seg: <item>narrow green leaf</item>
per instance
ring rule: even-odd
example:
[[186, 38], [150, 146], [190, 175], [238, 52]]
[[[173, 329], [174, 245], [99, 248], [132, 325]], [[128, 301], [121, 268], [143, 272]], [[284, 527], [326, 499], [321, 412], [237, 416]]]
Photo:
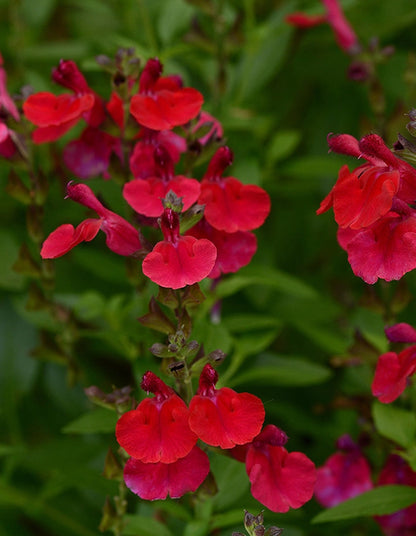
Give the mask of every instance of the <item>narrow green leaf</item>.
[[63, 433], [74, 433], [78, 434], [99, 433], [113, 433], [118, 417], [116, 413], [104, 408], [100, 408], [82, 415], [65, 426], [62, 430]]
[[269, 269], [262, 269], [256, 266], [256, 273], [249, 274], [245, 275], [240, 274], [230, 277], [217, 285], [216, 292], [219, 297], [224, 297], [229, 296], [247, 287], [258, 285], [271, 287], [291, 296], [306, 298], [317, 298], [317, 292], [311, 287], [303, 281], [281, 271]]
[[317, 515], [312, 521], [312, 523], [320, 523], [351, 519], [364, 516], [377, 516], [390, 514], [407, 507], [416, 502], [416, 488], [411, 486], [389, 485], [378, 487], [346, 501]]
[[237, 385], [249, 382], [259, 382], [273, 385], [290, 386], [301, 386], [317, 384], [328, 380], [332, 374], [330, 369], [319, 364], [313, 363], [301, 358], [289, 356], [280, 356], [267, 354], [265, 364], [258, 364], [249, 371], [232, 378], [229, 383], [233, 387]]
[[164, 536], [173, 536], [167, 526], [150, 517], [137, 515], [127, 515], [123, 517], [126, 523], [122, 533], [125, 536]]
[[412, 446], [414, 442], [416, 433], [416, 417], [414, 413], [388, 405], [375, 402], [372, 408], [372, 412], [376, 428], [381, 435], [396, 442], [399, 445], [403, 447], [408, 448]]

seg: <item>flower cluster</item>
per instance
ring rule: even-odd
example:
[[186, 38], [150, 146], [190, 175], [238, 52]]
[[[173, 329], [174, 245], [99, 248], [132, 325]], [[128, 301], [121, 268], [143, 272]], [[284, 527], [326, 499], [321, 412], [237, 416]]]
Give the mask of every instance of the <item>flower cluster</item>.
[[[37, 127], [32, 134], [33, 142], [38, 144], [57, 140], [82, 119], [87, 125], [78, 139], [70, 141], [64, 148], [63, 159], [69, 169], [82, 180], [101, 174], [106, 178], [110, 177], [109, 167], [113, 156], [121, 161], [128, 157], [131, 179], [124, 183], [122, 194], [125, 200], [136, 213], [136, 221], [142, 227], [159, 225], [164, 239], [150, 247], [138, 229], [103, 205], [87, 185], [71, 183], [67, 184], [67, 197], [98, 213], [99, 219], [88, 218], [75, 228], [70, 224], [61, 225], [45, 239], [41, 252], [42, 258], [56, 258], [66, 253], [80, 242], [92, 240], [100, 229], [106, 234], [108, 248], [121, 255], [143, 257], [143, 273], [160, 286], [175, 289], [196, 283], [207, 277], [218, 278], [221, 274], [233, 272], [249, 263], [257, 248], [256, 236], [250, 232], [263, 224], [270, 210], [270, 199], [267, 193], [257, 185], [245, 185], [232, 176], [222, 176], [234, 159], [230, 147], [221, 146], [222, 127], [216, 119], [201, 110], [203, 97], [196, 89], [183, 86], [179, 76], [162, 76], [162, 65], [158, 59], [149, 59], [138, 78], [138, 88], [134, 93], [135, 81], [133, 76], [127, 78], [127, 97], [123, 99], [115, 90], [107, 103], [93, 91], [73, 61], [61, 61], [52, 74], [53, 80], [71, 91], [57, 96], [48, 92], [34, 93], [22, 105], [26, 118]], [[192, 140], [202, 151], [205, 147], [219, 145], [201, 180], [178, 173], [174, 168]], [[183, 221], [187, 221], [185, 233], [181, 231]], [[172, 130], [180, 127], [179, 134]]]
[[[317, 501], [325, 507], [332, 507], [346, 500], [359, 495], [373, 488], [370, 465], [358, 445], [346, 434], [337, 440], [337, 452], [330, 456], [323, 465], [317, 469], [317, 480], [314, 494]], [[376, 486], [398, 484], [416, 487], [416, 474], [402, 457], [397, 454], [391, 454], [387, 459], [378, 477]], [[386, 536], [401, 536], [414, 534], [416, 527], [416, 504], [389, 515], [375, 517], [376, 521], [380, 526]]]
[[312, 497], [315, 480], [315, 465], [301, 452], [288, 453], [283, 446], [287, 440], [286, 434], [273, 425], [267, 425], [261, 431], [265, 416], [264, 406], [260, 399], [249, 393], [238, 393], [227, 387], [216, 389], [218, 374], [210, 364], [206, 364], [201, 373], [197, 392], [191, 399], [188, 407], [175, 391], [150, 371], [144, 375], [141, 384], [142, 389], [156, 395], [152, 398], [146, 398], [134, 409], [123, 414], [116, 425], [116, 438], [130, 457], [125, 465], [124, 478], [127, 486], [140, 497], [147, 500], [164, 499], [169, 495], [175, 499], [199, 487], [209, 474], [209, 459], [205, 451], [196, 444], [198, 439], [207, 445], [229, 451], [239, 459], [245, 461], [253, 496], [271, 510], [281, 512], [300, 507]]
[[409, 381], [409, 379], [416, 371], [416, 331], [413, 327], [406, 323], [400, 323], [385, 329], [386, 335], [390, 342], [412, 344], [398, 353], [392, 351], [382, 354], [378, 360], [372, 385], [372, 393], [383, 403], [390, 403], [397, 399], [404, 391]]
[[373, 284], [380, 278], [388, 281], [400, 279], [404, 274], [416, 268], [416, 212], [412, 205], [416, 197], [416, 170], [409, 164], [399, 158], [388, 149], [381, 137], [375, 134], [367, 135], [359, 141], [346, 133], [328, 138], [330, 150], [358, 158], [364, 158], [367, 162], [350, 172], [346, 165], [341, 168], [336, 184], [317, 210], [318, 215], [333, 207], [335, 220], [339, 226], [337, 238], [340, 245], [348, 254], [348, 260], [355, 275], [361, 277], [366, 283]]

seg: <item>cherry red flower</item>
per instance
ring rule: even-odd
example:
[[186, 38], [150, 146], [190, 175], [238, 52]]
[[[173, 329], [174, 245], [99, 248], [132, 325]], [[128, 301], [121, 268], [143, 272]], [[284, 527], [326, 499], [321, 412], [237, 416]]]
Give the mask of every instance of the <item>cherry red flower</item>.
[[91, 109], [85, 113], [84, 117], [87, 123], [92, 127], [98, 127], [105, 120], [105, 108], [103, 99], [89, 87], [85, 78], [74, 61], [61, 59], [57, 67], [53, 69], [52, 74], [53, 81], [60, 85], [69, 89], [76, 95], [79, 96], [86, 94], [92, 95], [94, 99], [94, 103]]
[[177, 77], [161, 77], [162, 65], [157, 58], [148, 60], [141, 74], [139, 84], [139, 93], [131, 98], [130, 112], [139, 124], [154, 130], [169, 130], [176, 126], [183, 125], [198, 115], [203, 102], [203, 97], [196, 89], [189, 87], [183, 87]]
[[372, 394], [378, 398], [381, 403], [391, 403], [401, 395], [407, 386], [408, 378], [416, 372], [416, 346], [412, 346], [399, 353], [392, 352], [388, 352], [380, 356], [378, 360], [374, 377], [371, 388]]
[[159, 131], [155, 131], [142, 127], [137, 136], [139, 140], [136, 144], [130, 157], [130, 169], [135, 179], [142, 179], [157, 176], [158, 172], [158, 167], [154, 157], [154, 153], [155, 149], [161, 146], [167, 151], [173, 163], [177, 163], [182, 153], [186, 151], [186, 143], [185, 139], [173, 132], [167, 130]]
[[337, 444], [338, 451], [327, 459], [324, 465], [317, 469], [317, 479], [315, 487], [315, 496], [318, 502], [325, 507], [329, 508], [371, 489], [373, 485], [371, 478], [371, 469], [357, 444], [353, 442], [349, 436], [345, 435], [338, 439]]
[[256, 185], [244, 185], [237, 179], [233, 177], [222, 177], [223, 172], [232, 163], [233, 157], [232, 151], [225, 146], [218, 149], [211, 161], [201, 184], [201, 193], [198, 202], [205, 205], [204, 216], [210, 225], [219, 230], [231, 233], [239, 231], [247, 231], [255, 229], [263, 224], [270, 211], [270, 199], [266, 191]]
[[366, 283], [373, 284], [380, 278], [387, 281], [398, 280], [406, 273], [416, 268], [416, 212], [406, 205], [396, 200], [395, 205], [395, 211], [390, 211], [372, 225], [356, 230], [348, 228], [339, 228], [337, 236], [339, 244], [348, 254], [348, 260], [355, 275], [361, 277]]
[[398, 170], [386, 171], [373, 166], [369, 166], [350, 172], [347, 166], [343, 166], [340, 171], [337, 183], [322, 203], [316, 214], [320, 214], [332, 206], [334, 211], [335, 220], [340, 227], [348, 227], [352, 229], [359, 229], [363, 227], [367, 227], [389, 212], [392, 206], [393, 200], [398, 191], [400, 183], [400, 174]]
[[359, 44], [358, 39], [354, 31], [344, 14], [340, 5], [339, 0], [321, 0], [326, 9], [328, 23], [331, 27], [335, 35], [336, 40], [340, 48], [349, 53], [355, 53], [359, 48]]
[[[170, 464], [188, 455], [196, 443], [198, 437], [190, 428], [188, 423], [189, 411], [185, 403], [175, 392], [172, 388], [168, 386], [152, 372], [148, 371], [143, 377], [141, 384], [142, 389], [155, 395], [153, 398], [145, 398], [136, 409], [124, 413], [118, 421], [116, 427], [116, 438], [120, 445], [129, 455], [146, 464], [153, 464], [159, 462]], [[140, 470], [136, 464], [136, 470]], [[163, 471], [163, 468], [155, 469]]]
[[284, 513], [291, 508], [299, 508], [312, 498], [316, 477], [316, 471], [314, 463], [304, 454], [300, 452], [288, 452], [283, 446], [287, 441], [287, 435], [274, 425], [267, 425], [264, 429], [252, 442], [248, 449], [246, 457], [246, 468], [251, 484], [251, 492], [254, 498], [272, 511]]
[[338, 46], [347, 53], [353, 54], [359, 51], [360, 47], [358, 39], [354, 31], [344, 14], [338, 0], [321, 0], [327, 10], [325, 14], [310, 15], [300, 12], [296, 12], [288, 15], [285, 20], [290, 24], [302, 28], [309, 28], [320, 24], [326, 22], [330, 25], [334, 33]]
[[124, 479], [127, 487], [134, 493], [143, 499], [148, 500], [164, 500], [168, 495], [172, 498], [181, 498], [185, 493], [195, 491], [202, 484], [209, 472], [209, 460], [207, 454], [195, 445], [190, 452], [185, 456], [171, 463], [146, 463], [135, 458], [129, 458], [126, 463], [124, 471]]
[[219, 389], [214, 388], [219, 376], [211, 365], [207, 364], [201, 372], [198, 391], [190, 403], [189, 426], [201, 440], [210, 445], [227, 449], [250, 442], [260, 431], [265, 417], [265, 411], [262, 401], [257, 397], [249, 393], [238, 393], [231, 389], [226, 387]]
[[[385, 177], [388, 182], [392, 181], [394, 183], [396, 179], [392, 177], [391, 172], [398, 171], [400, 176], [399, 187], [397, 193], [395, 194], [397, 198], [407, 203], [413, 203], [416, 196], [416, 171], [411, 165], [397, 157], [386, 145], [381, 137], [375, 134], [370, 134], [364, 137], [359, 141], [352, 136], [347, 134], [343, 134], [328, 137], [328, 144], [331, 150], [338, 153], [359, 158], [364, 158], [368, 162], [354, 171], [359, 175], [371, 169], [376, 172], [376, 177], [379, 176], [378, 182], [382, 185], [384, 173], [388, 173]], [[318, 213], [322, 213], [332, 206], [332, 193], [336, 194], [336, 189], [333, 190], [322, 203]], [[369, 194], [372, 196], [376, 193], [378, 198], [380, 194], [377, 189], [373, 193], [370, 188]], [[366, 176], [374, 181], [374, 177], [371, 173]], [[389, 184], [386, 190], [390, 190], [395, 187]], [[361, 179], [361, 185], [365, 186], [365, 180]], [[368, 210], [370, 210], [370, 206], [363, 206]]]
[[33, 133], [33, 141], [36, 143], [42, 143], [54, 141], [63, 135], [71, 128], [82, 118], [84, 113], [92, 109], [94, 102], [94, 97], [90, 94], [85, 94], [80, 96], [65, 94], [57, 96], [49, 92], [39, 92], [28, 97], [23, 106], [23, 110], [26, 118], [38, 127]]
[[285, 21], [290, 24], [299, 28], [308, 28], [316, 26], [321, 24], [327, 22], [327, 16], [324, 14], [318, 14], [312, 15], [301, 12], [295, 12], [290, 14], [285, 17]]
[[65, 94], [56, 96], [49, 92], [41, 92], [30, 95], [23, 105], [23, 111], [28, 120], [38, 127], [32, 134], [33, 141], [37, 144], [54, 141], [62, 136], [83, 117], [91, 127], [98, 127], [103, 121], [105, 117], [104, 102], [88, 85], [85, 79], [74, 62], [70, 60], [61, 60], [58, 66], [53, 70], [52, 77], [55, 82], [71, 90], [74, 94]]
[[[382, 529], [385, 536], [413, 536], [416, 532], [416, 503], [409, 507], [388, 515], [375, 517], [375, 519]], [[378, 481], [378, 485], [385, 485], [398, 484], [416, 487], [416, 472], [412, 470], [406, 461], [400, 455], [392, 454], [388, 458], [386, 463], [380, 474]]]
[[143, 273], [157, 284], [163, 287], [175, 289], [196, 283], [208, 276], [214, 266], [217, 254], [215, 246], [207, 239], [197, 239], [191, 236], [180, 236], [179, 231], [179, 216], [171, 209], [166, 209], [159, 220], [164, 237], [164, 240], [156, 244], [153, 249], [145, 258], [142, 265]]
[[387, 337], [390, 342], [411, 343], [416, 343], [416, 329], [410, 325], [406, 323], [399, 323], [385, 328], [385, 332]]
[[119, 139], [97, 128], [88, 126], [81, 134], [80, 138], [72, 141], [67, 144], [63, 151], [63, 160], [68, 169], [78, 177], [82, 179], [86, 179], [101, 175], [108, 180], [109, 176], [108, 169], [111, 156], [114, 152], [121, 159], [121, 144]]
[[174, 175], [174, 171], [173, 162], [167, 150], [163, 146], [159, 146], [154, 149], [154, 157], [156, 168], [157, 176], [148, 177], [145, 179], [135, 179], [125, 184], [123, 191], [123, 195], [125, 199], [134, 210], [140, 214], [150, 217], [158, 217], [163, 213], [164, 209], [162, 202], [168, 192], [172, 191], [183, 200], [183, 210], [187, 210], [192, 205], [196, 202], [200, 193], [200, 184], [197, 180], [180, 175]]
[[215, 246], [217, 250], [217, 258], [214, 266], [208, 277], [215, 279], [219, 277], [223, 274], [236, 272], [241, 268], [250, 262], [257, 249], [257, 240], [255, 235], [248, 231], [238, 231], [234, 233], [228, 233], [213, 228], [204, 218], [199, 222], [186, 233], [197, 238], [205, 238], [211, 241]]
[[44, 242], [40, 253], [43, 258], [54, 258], [62, 256], [82, 241], [89, 241], [93, 239], [100, 229], [106, 234], [106, 244], [111, 250], [120, 255], [130, 256], [134, 254], [142, 248], [138, 231], [128, 222], [118, 215], [104, 207], [98, 200], [90, 188], [84, 184], [75, 184], [69, 183], [67, 186], [67, 197], [87, 207], [94, 211], [99, 215], [100, 219], [87, 219], [75, 228], [70, 224], [64, 224], [59, 227], [48, 236]]

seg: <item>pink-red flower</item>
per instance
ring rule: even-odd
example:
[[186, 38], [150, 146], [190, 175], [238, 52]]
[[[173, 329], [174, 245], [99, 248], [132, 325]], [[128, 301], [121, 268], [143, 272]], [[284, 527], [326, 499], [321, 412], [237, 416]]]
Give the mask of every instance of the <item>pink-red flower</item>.
[[100, 229], [106, 234], [106, 244], [111, 250], [120, 255], [131, 256], [142, 248], [139, 233], [131, 224], [118, 215], [103, 206], [89, 187], [84, 184], [76, 184], [68, 183], [67, 188], [67, 197], [79, 203], [96, 212], [100, 219], [86, 219], [75, 228], [70, 224], [64, 224], [60, 226], [48, 236], [44, 242], [40, 253], [43, 258], [55, 258], [63, 255], [83, 241], [89, 241], [93, 239]]
[[127, 460], [124, 471], [124, 480], [127, 487], [141, 498], [145, 500], [161, 500], [166, 499], [168, 495], [172, 498], [179, 498], [188, 492], [194, 492], [202, 484], [209, 472], [209, 460], [207, 454], [195, 445], [190, 452], [186, 456], [171, 463], [146, 463], [133, 457]]
[[83, 117], [90, 126], [96, 127], [104, 121], [105, 114], [102, 99], [90, 88], [74, 62], [69, 60], [61, 60], [57, 68], [53, 70], [52, 76], [53, 80], [63, 86], [72, 90], [74, 94], [65, 94], [56, 96], [49, 92], [41, 92], [30, 95], [23, 105], [23, 111], [28, 120], [38, 127], [32, 134], [34, 143], [42, 143], [54, 141], [62, 136]]
[[197, 180], [180, 175], [174, 175], [174, 169], [173, 162], [167, 150], [163, 146], [159, 146], [154, 149], [154, 156], [156, 171], [157, 175], [149, 177], [145, 179], [135, 179], [126, 183], [123, 189], [123, 195], [125, 199], [129, 204], [137, 213], [150, 217], [160, 217], [164, 210], [162, 202], [168, 192], [173, 191], [178, 197], [182, 199], [183, 206], [183, 210], [186, 210], [197, 201], [200, 191], [200, 184]]
[[339, 244], [348, 254], [348, 260], [355, 275], [361, 277], [366, 283], [373, 284], [380, 278], [387, 281], [398, 280], [406, 273], [416, 268], [416, 212], [403, 203], [395, 202], [395, 211], [390, 211], [371, 225], [357, 230], [346, 228], [339, 228], [337, 236]]
[[[375, 517], [375, 519], [382, 529], [385, 536], [414, 536], [416, 533], [416, 504], [409, 506], [409, 507], [388, 515]], [[412, 470], [406, 461], [398, 455], [391, 454], [380, 474], [378, 481], [378, 485], [385, 485], [398, 484], [416, 487], [416, 472]]]
[[139, 93], [131, 98], [130, 112], [139, 124], [154, 130], [167, 130], [186, 123], [197, 116], [203, 103], [203, 97], [196, 89], [189, 87], [183, 87], [178, 77], [161, 77], [162, 65], [156, 57], [148, 61], [141, 74], [139, 84]]
[[208, 276], [214, 266], [217, 254], [215, 246], [207, 239], [197, 239], [191, 236], [180, 236], [179, 231], [179, 217], [173, 210], [167, 208], [162, 215], [160, 221], [161, 228], [164, 236], [164, 240], [156, 244], [153, 249], [145, 258], [142, 265], [143, 273], [157, 284], [163, 287], [175, 289], [196, 283]]
[[38, 127], [33, 133], [33, 141], [36, 143], [42, 143], [54, 141], [63, 135], [79, 121], [85, 113], [92, 109], [94, 102], [94, 97], [90, 94], [86, 94], [79, 96], [67, 94], [56, 96], [49, 92], [39, 92], [28, 97], [23, 106], [23, 110], [26, 118]]
[[318, 502], [325, 507], [329, 508], [371, 489], [373, 485], [371, 478], [371, 469], [366, 459], [361, 452], [360, 448], [352, 440], [347, 434], [338, 439], [337, 444], [338, 451], [327, 459], [324, 465], [317, 469], [317, 479], [315, 487], [315, 496]]
[[260, 431], [265, 417], [265, 412], [263, 404], [259, 398], [249, 393], [238, 393], [226, 386], [216, 390], [215, 385], [218, 380], [218, 375], [211, 365], [207, 364], [201, 372], [198, 391], [190, 403], [189, 426], [201, 440], [210, 445], [227, 449], [250, 442]]
[[[402, 394], [406, 387], [410, 378], [416, 371], [416, 345], [412, 345], [398, 353], [394, 352], [388, 352], [380, 356], [378, 360], [372, 385], [372, 393], [383, 403], [388, 403], [392, 402]], [[386, 335], [391, 342], [416, 343], [416, 330], [408, 324], [404, 323], [400, 323], [386, 328]]]
[[88, 126], [82, 133], [79, 139], [73, 140], [66, 145], [63, 151], [63, 160], [68, 169], [78, 177], [82, 179], [86, 179], [101, 175], [108, 180], [109, 176], [108, 169], [111, 156], [114, 152], [121, 159], [121, 144], [119, 139], [97, 128]]
[[155, 395], [153, 398], [145, 398], [136, 409], [124, 413], [117, 423], [116, 430], [117, 440], [130, 456], [147, 464], [161, 462], [165, 464], [170, 464], [189, 454], [196, 443], [197, 437], [188, 425], [189, 411], [184, 401], [168, 386], [152, 372], [148, 371], [143, 377], [141, 384], [142, 389]]
[[155, 149], [161, 147], [167, 151], [171, 160], [175, 163], [179, 161], [181, 154], [185, 152], [187, 148], [185, 139], [172, 131], [167, 130], [159, 131], [155, 131], [142, 127], [137, 135], [138, 141], [134, 147], [133, 151], [130, 157], [130, 169], [135, 179], [145, 179], [149, 177], [157, 176], [158, 172], [158, 167], [154, 157]]
[[359, 158], [364, 157], [368, 162], [350, 173], [345, 165], [341, 170], [337, 182], [316, 213], [320, 214], [333, 207], [335, 219], [339, 225], [338, 242], [348, 254], [348, 259], [354, 273], [370, 284], [374, 283], [380, 278], [388, 281], [400, 279], [404, 274], [416, 267], [416, 213], [410, 205], [416, 198], [416, 171], [412, 166], [396, 157], [386, 146], [383, 140], [377, 134], [370, 134], [359, 141], [349, 135], [338, 135], [328, 139], [329, 146], [334, 151]]
[[223, 172], [232, 163], [233, 157], [232, 151], [225, 146], [218, 149], [211, 161], [201, 183], [201, 193], [198, 202], [205, 205], [204, 216], [210, 225], [216, 229], [230, 233], [253, 230], [261, 226], [270, 212], [270, 199], [266, 191], [256, 185], [244, 185], [237, 179], [233, 177], [222, 177]]
[[220, 231], [211, 226], [204, 218], [186, 233], [197, 238], [205, 238], [211, 241], [215, 246], [217, 250], [217, 258], [214, 266], [208, 277], [215, 279], [221, 276], [221, 274], [234, 273], [250, 262], [257, 249], [257, 240], [255, 235], [248, 231], [238, 231], [234, 233], [228, 233], [224, 231]]
[[289, 15], [285, 18], [288, 23], [301, 28], [308, 28], [322, 23], [326, 21], [331, 27], [334, 33], [338, 46], [347, 53], [353, 54], [359, 51], [359, 41], [354, 31], [344, 14], [338, 0], [321, 0], [326, 9], [326, 14], [322, 15], [309, 15], [298, 12]]
[[286, 512], [291, 508], [299, 508], [312, 498], [316, 477], [316, 471], [314, 463], [304, 454], [300, 452], [288, 452], [283, 446], [287, 441], [287, 435], [274, 425], [267, 425], [264, 429], [252, 442], [248, 449], [246, 457], [246, 468], [251, 484], [251, 492], [254, 498], [274, 512]]

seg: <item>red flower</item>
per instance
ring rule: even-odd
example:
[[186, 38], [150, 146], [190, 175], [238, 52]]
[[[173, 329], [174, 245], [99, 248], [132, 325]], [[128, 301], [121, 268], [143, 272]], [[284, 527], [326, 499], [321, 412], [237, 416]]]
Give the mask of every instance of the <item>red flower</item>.
[[387, 281], [398, 280], [406, 273], [416, 268], [416, 212], [397, 200], [395, 206], [396, 211], [391, 211], [370, 226], [358, 230], [339, 228], [337, 237], [339, 244], [348, 254], [348, 260], [355, 275], [361, 277], [366, 283], [373, 284], [380, 278]]
[[163, 146], [159, 146], [154, 149], [154, 158], [156, 165], [157, 176], [149, 177], [145, 179], [136, 179], [126, 183], [123, 189], [123, 195], [126, 200], [133, 209], [140, 214], [150, 217], [158, 217], [163, 213], [164, 209], [162, 201], [171, 189], [178, 197], [182, 198], [183, 206], [183, 210], [187, 210], [192, 205], [196, 202], [200, 193], [200, 184], [197, 180], [180, 175], [174, 175], [173, 163], [167, 150]]
[[223, 274], [236, 272], [241, 268], [250, 262], [257, 249], [257, 241], [256, 237], [253, 233], [246, 231], [238, 231], [234, 233], [227, 233], [214, 228], [203, 219], [186, 233], [197, 238], [206, 238], [214, 244], [217, 250], [217, 258], [214, 266], [208, 277], [215, 279], [219, 277]]
[[270, 211], [270, 199], [267, 193], [257, 185], [245, 185], [235, 178], [221, 176], [225, 169], [232, 163], [233, 155], [229, 147], [221, 147], [217, 151], [211, 161], [201, 184], [201, 193], [198, 202], [205, 205], [204, 215], [206, 220], [216, 229], [232, 233], [238, 231], [247, 231], [257, 228], [263, 224]]
[[[198, 437], [190, 429], [188, 423], [189, 411], [184, 401], [168, 386], [153, 373], [149, 370], [143, 377], [141, 384], [142, 389], [155, 394], [155, 398], [147, 398], [142, 401], [135, 410], [127, 411], [118, 421], [116, 427], [116, 437], [121, 447], [125, 449], [128, 454], [146, 464], [154, 464], [158, 462], [165, 464], [170, 464], [188, 455], [196, 443]], [[140, 471], [140, 465], [131, 462], [135, 471]], [[162, 466], [154, 469], [166, 475]]]
[[48, 92], [40, 92], [29, 96], [23, 105], [23, 111], [28, 120], [38, 127], [32, 134], [34, 143], [42, 143], [54, 141], [62, 136], [83, 117], [91, 127], [97, 127], [102, 123], [105, 117], [105, 113], [103, 101], [94, 91], [90, 89], [85, 79], [74, 62], [70, 60], [61, 60], [57, 68], [53, 70], [52, 77], [55, 82], [73, 91], [73, 95], [66, 94], [57, 96]]
[[159, 131], [155, 131], [142, 127], [138, 135], [139, 140], [136, 144], [130, 157], [130, 169], [135, 179], [142, 179], [157, 176], [158, 172], [158, 168], [154, 156], [155, 149], [161, 146], [167, 151], [173, 163], [177, 163], [182, 153], [186, 151], [187, 147], [185, 139], [173, 132], [168, 130]]
[[145, 258], [142, 265], [143, 273], [157, 284], [163, 287], [175, 289], [196, 283], [208, 276], [214, 266], [216, 257], [216, 247], [208, 240], [204, 239], [198, 240], [192, 236], [179, 236], [179, 216], [171, 209], [165, 209], [160, 222], [162, 231], [165, 239], [155, 245], [152, 251]]
[[72, 60], [63, 60], [61, 59], [57, 67], [52, 70], [52, 78], [56, 83], [73, 91], [74, 95], [81, 96], [88, 93], [94, 97], [94, 103], [92, 108], [83, 116], [88, 124], [93, 127], [97, 127], [105, 120], [105, 110], [104, 103], [101, 97], [90, 88], [85, 78], [76, 65]]
[[[388, 515], [375, 517], [375, 519], [382, 529], [385, 536], [413, 536], [416, 532], [416, 504], [409, 506], [409, 507]], [[391, 454], [387, 461], [379, 476], [378, 485], [383, 485], [398, 484], [416, 487], [416, 472], [412, 470], [405, 460], [399, 455]]]
[[237, 393], [231, 389], [226, 387], [216, 390], [215, 385], [218, 379], [218, 375], [211, 365], [207, 364], [201, 373], [197, 394], [191, 399], [190, 406], [189, 426], [198, 436], [205, 443], [227, 449], [250, 442], [260, 432], [265, 416], [264, 407], [260, 399], [249, 393]]
[[56, 96], [48, 92], [42, 92], [30, 95], [23, 105], [23, 111], [28, 120], [39, 127], [33, 133], [33, 141], [36, 143], [42, 143], [56, 140], [64, 134], [78, 122], [82, 118], [84, 113], [92, 109], [94, 102], [94, 98], [92, 94], [87, 94], [80, 96], [69, 95], [67, 94]]
[[390, 342], [412, 343], [416, 343], [416, 329], [410, 325], [406, 323], [399, 323], [392, 326], [385, 328], [385, 333]]
[[287, 435], [274, 425], [267, 425], [264, 429], [253, 441], [248, 450], [246, 458], [246, 468], [251, 484], [251, 492], [254, 498], [274, 512], [286, 512], [291, 508], [298, 508], [311, 499], [316, 479], [316, 471], [314, 463], [305, 455], [300, 452], [288, 453], [283, 446], [287, 440]]
[[352, 54], [359, 51], [359, 44], [358, 39], [353, 29], [345, 17], [338, 0], [321, 0], [326, 9], [326, 15], [309, 15], [302, 13], [295, 13], [291, 14], [286, 17], [286, 22], [295, 26], [302, 28], [308, 28], [326, 22], [330, 25], [335, 35], [336, 40], [339, 47], [348, 53]]
[[325, 5], [327, 13], [327, 20], [335, 35], [337, 42], [341, 49], [342, 49], [349, 53], [355, 53], [359, 48], [359, 43], [356, 35], [353, 29], [345, 17], [338, 0], [322, 0], [322, 3]]
[[188, 87], [183, 88], [176, 77], [161, 77], [162, 66], [159, 60], [155, 58], [148, 61], [140, 77], [139, 94], [132, 97], [130, 111], [139, 124], [154, 130], [169, 130], [176, 126], [184, 124], [196, 117], [200, 110], [203, 102], [203, 97], [196, 89]]
[[373, 486], [371, 478], [371, 469], [366, 459], [362, 454], [360, 448], [351, 439], [347, 434], [338, 439], [337, 444], [339, 451], [329, 457], [323, 466], [317, 469], [317, 479], [315, 487], [315, 496], [318, 502], [325, 507], [329, 508], [371, 489]]
[[148, 500], [164, 500], [168, 495], [172, 498], [178, 498], [189, 492], [193, 492], [202, 484], [209, 472], [209, 460], [207, 455], [199, 447], [194, 446], [188, 455], [168, 464], [160, 462], [156, 463], [145, 463], [135, 458], [130, 458], [125, 465], [124, 474], [124, 479], [127, 487], [133, 492], [143, 499]]
[[81, 223], [76, 229], [70, 224], [66, 224], [62, 225], [52, 232], [44, 242], [40, 253], [43, 258], [54, 258], [62, 256], [82, 241], [89, 241], [93, 239], [100, 229], [106, 234], [106, 244], [111, 250], [120, 255], [130, 256], [142, 248], [138, 231], [129, 223], [121, 217], [113, 212], [105, 208], [98, 200], [90, 188], [84, 184], [73, 184], [69, 183], [67, 186], [67, 196], [73, 200], [89, 208], [97, 213], [101, 219], [88, 219]]
[[349, 227], [353, 229], [359, 229], [363, 227], [367, 227], [389, 212], [392, 206], [393, 200], [398, 191], [400, 182], [400, 175], [398, 170], [388, 171], [370, 165], [359, 168], [349, 173], [348, 166], [343, 166], [340, 171], [337, 183], [321, 204], [317, 214], [324, 212], [332, 206], [334, 211], [335, 220], [340, 227]]
[[377, 363], [375, 374], [372, 384], [372, 394], [378, 398], [381, 403], [390, 403], [400, 396], [407, 386], [408, 378], [416, 372], [416, 346], [411, 346], [398, 354], [394, 352], [388, 352], [380, 356]]
[[121, 144], [119, 139], [106, 133], [96, 128], [88, 126], [82, 133], [79, 139], [69, 142], [64, 149], [63, 154], [63, 160], [68, 169], [82, 180], [101, 175], [105, 178], [109, 178], [108, 168], [110, 163], [110, 159], [113, 152], [121, 158]]
[[[363, 218], [375, 221], [371, 214], [371, 210], [380, 211], [385, 214], [392, 205], [388, 208], [388, 198], [397, 198], [407, 203], [413, 203], [416, 196], [416, 171], [411, 165], [395, 156], [387, 147], [381, 137], [375, 134], [368, 135], [357, 141], [352, 135], [342, 134], [327, 138], [330, 149], [338, 153], [344, 154], [358, 158], [365, 158], [368, 163], [361, 166], [354, 171], [355, 176], [349, 180], [349, 191], [352, 195], [353, 205], [351, 209], [351, 219], [355, 218], [354, 212], [364, 211]], [[319, 214], [326, 211], [335, 203], [335, 199], [341, 195], [337, 190], [338, 182], [329, 195], [325, 198], [317, 212]], [[342, 210], [347, 211], [346, 201], [337, 199]], [[382, 200], [383, 206], [382, 210], [377, 206], [372, 209], [371, 204], [377, 204]], [[400, 179], [398, 189], [396, 185], [397, 180], [395, 171], [399, 173]], [[345, 182], [345, 170], [340, 176], [341, 182]], [[366, 192], [371, 198], [366, 202], [363, 197]], [[339, 215], [343, 219], [349, 216]], [[349, 195], [347, 190], [343, 195]], [[345, 190], [345, 184], [341, 187]], [[370, 212], [367, 216], [365, 212]]]
[[327, 16], [324, 14], [311, 15], [304, 13], [300, 12], [296, 12], [290, 14], [285, 17], [285, 21], [290, 24], [299, 28], [308, 28], [316, 26], [321, 24], [327, 22]]

